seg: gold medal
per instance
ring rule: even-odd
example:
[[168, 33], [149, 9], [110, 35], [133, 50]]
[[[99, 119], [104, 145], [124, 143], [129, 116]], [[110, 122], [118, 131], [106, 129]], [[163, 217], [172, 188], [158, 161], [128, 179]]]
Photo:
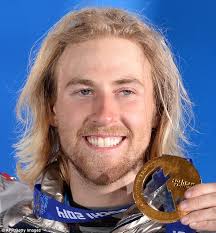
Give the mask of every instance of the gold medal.
[[[163, 155], [163, 156], [151, 160], [147, 162], [144, 166], [138, 173], [135, 179], [133, 190], [133, 194], [134, 200], [139, 210], [144, 214], [151, 219], [155, 220], [162, 223], [171, 223], [179, 220], [182, 216], [186, 214], [178, 210], [178, 201], [184, 199], [184, 195], [185, 191], [196, 184], [202, 183], [200, 177], [197, 171], [193, 165], [185, 159], [180, 157], [168, 155]], [[149, 178], [155, 171], [159, 169], [159, 168], [163, 169], [164, 175], [169, 177], [166, 183], [168, 191], [172, 192], [171, 193], [175, 209], [175, 211], [171, 212], [163, 212], [151, 207], [147, 202], [144, 197], [143, 191], [146, 183]]]

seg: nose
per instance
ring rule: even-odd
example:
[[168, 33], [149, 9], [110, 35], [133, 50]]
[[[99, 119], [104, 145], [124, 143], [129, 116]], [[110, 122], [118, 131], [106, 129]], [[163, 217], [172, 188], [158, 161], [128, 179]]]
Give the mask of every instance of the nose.
[[92, 110], [93, 108], [93, 113], [90, 118], [91, 122], [97, 125], [98, 126], [104, 126], [109, 125], [118, 121], [119, 117], [119, 113], [118, 104], [113, 96], [107, 96], [103, 95], [105, 96], [98, 96], [93, 103]]

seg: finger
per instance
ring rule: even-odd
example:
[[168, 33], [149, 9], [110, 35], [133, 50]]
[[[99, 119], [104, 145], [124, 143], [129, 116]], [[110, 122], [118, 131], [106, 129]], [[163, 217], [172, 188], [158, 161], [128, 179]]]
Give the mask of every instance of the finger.
[[201, 222], [194, 222], [190, 224], [189, 223], [190, 228], [195, 229], [197, 231], [206, 231], [215, 232], [216, 230], [216, 221], [203, 221]]
[[190, 212], [191, 211], [203, 209], [211, 207], [215, 207], [216, 205], [216, 191], [215, 193], [207, 194], [200, 196], [192, 198], [187, 199], [180, 203], [179, 207], [181, 211], [186, 211]]
[[206, 184], [198, 184], [192, 187], [185, 192], [185, 198], [190, 198], [200, 196], [205, 194], [212, 193], [216, 192], [216, 183], [208, 183]]
[[190, 213], [185, 216], [180, 220], [182, 224], [187, 225], [192, 224], [190, 223], [196, 222], [209, 221], [211, 220], [216, 221], [216, 207], [212, 207], [214, 208], [210, 208], [197, 211], [194, 211]]

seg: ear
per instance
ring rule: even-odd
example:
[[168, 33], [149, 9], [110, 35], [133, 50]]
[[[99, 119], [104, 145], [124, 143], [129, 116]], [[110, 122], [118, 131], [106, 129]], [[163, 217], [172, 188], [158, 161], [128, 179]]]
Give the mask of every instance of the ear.
[[50, 106], [50, 111], [51, 109], [50, 113], [51, 111], [50, 116], [50, 125], [54, 126], [55, 127], [59, 126], [58, 125], [57, 117], [56, 112], [56, 107], [54, 104], [51, 108]]

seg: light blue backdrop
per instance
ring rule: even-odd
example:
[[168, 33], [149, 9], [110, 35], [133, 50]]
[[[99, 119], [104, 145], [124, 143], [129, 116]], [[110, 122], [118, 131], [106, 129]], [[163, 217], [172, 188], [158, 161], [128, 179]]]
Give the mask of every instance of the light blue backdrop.
[[12, 144], [16, 142], [16, 132], [15, 105], [18, 93], [26, 77], [29, 53], [34, 43], [64, 14], [73, 9], [78, 9], [84, 6], [110, 6], [119, 7], [140, 13], [146, 15], [153, 23], [162, 28], [169, 41], [176, 56], [179, 67], [183, 76], [184, 82], [191, 98], [194, 103], [194, 110], [196, 118], [195, 127], [199, 132], [190, 132], [190, 136], [191, 140], [194, 145], [188, 148], [189, 152], [202, 176], [204, 182], [211, 182], [216, 181], [216, 157], [215, 116], [216, 112], [215, 108], [216, 64], [216, 16], [215, 12], [216, 6], [216, 1], [212, 0], [189, 0], [174, 1], [172, 0], [149, 0], [131, 1], [127, 0], [109, 1], [99, 1], [83, 0], [79, 1], [69, 0], [39, 0], [35, 1], [23, 0], [16, 1], [1, 0], [0, 5], [0, 170], [15, 175], [15, 162]]

